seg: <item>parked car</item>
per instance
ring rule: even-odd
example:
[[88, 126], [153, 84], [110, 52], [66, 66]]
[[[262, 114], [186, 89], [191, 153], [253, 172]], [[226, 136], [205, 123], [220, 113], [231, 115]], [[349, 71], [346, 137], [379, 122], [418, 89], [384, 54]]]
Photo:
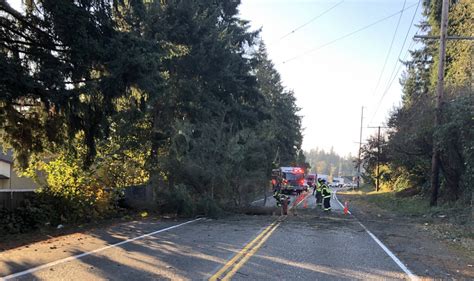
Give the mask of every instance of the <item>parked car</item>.
[[340, 182], [336, 180], [333, 180], [333, 182], [329, 183], [329, 187], [338, 188], [339, 188], [343, 187], [343, 183]]

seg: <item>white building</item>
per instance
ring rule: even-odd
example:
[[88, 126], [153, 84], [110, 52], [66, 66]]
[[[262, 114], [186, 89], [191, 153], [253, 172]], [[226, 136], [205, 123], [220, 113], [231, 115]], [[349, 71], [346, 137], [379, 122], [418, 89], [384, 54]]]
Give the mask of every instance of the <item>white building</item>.
[[19, 205], [20, 202], [29, 194], [35, 191], [38, 186], [32, 179], [26, 177], [22, 177], [18, 175], [13, 166], [13, 153], [10, 149], [7, 153], [3, 153], [1, 146], [0, 148], [0, 207], [11, 208]]

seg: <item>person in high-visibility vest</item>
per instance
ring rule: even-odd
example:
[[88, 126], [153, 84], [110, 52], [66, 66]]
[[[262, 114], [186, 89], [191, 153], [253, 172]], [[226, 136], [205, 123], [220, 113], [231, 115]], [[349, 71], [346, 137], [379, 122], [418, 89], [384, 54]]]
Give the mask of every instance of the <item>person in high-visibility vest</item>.
[[322, 206], [322, 198], [323, 200], [322, 195], [322, 182], [323, 180], [319, 178], [316, 182], [315, 185], [315, 192], [316, 202], [316, 206], [321, 208]]
[[276, 189], [273, 194], [273, 196], [276, 201], [276, 203], [277, 207], [281, 207], [282, 203], [281, 201], [282, 197], [281, 195], [282, 195], [280, 190]]
[[330, 211], [331, 209], [330, 203], [331, 195], [331, 191], [329, 187], [325, 184], [325, 180], [323, 180], [322, 183], [322, 194], [324, 211]]

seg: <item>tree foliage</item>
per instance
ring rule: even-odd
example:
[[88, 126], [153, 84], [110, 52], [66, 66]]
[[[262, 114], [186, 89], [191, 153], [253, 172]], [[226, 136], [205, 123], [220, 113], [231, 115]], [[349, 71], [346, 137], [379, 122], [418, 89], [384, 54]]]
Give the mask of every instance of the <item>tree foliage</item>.
[[311, 171], [320, 174], [324, 174], [328, 175], [332, 177], [336, 177], [340, 176], [351, 177], [356, 175], [356, 171], [354, 163], [355, 159], [350, 154], [345, 157], [341, 157], [331, 148], [329, 152], [322, 149], [315, 148], [305, 152], [305, 156], [311, 167]]
[[[435, 143], [440, 149], [442, 186], [441, 193], [443, 201], [455, 201], [459, 199], [463, 202], [469, 201], [472, 195], [472, 168], [474, 161], [472, 150], [474, 146], [472, 119], [473, 108], [472, 65], [474, 48], [471, 41], [461, 40], [448, 41], [445, 74], [444, 102], [442, 106], [442, 126], [433, 127], [434, 103], [436, 94], [439, 42], [435, 41], [422, 41], [422, 47], [411, 52], [411, 60], [405, 63], [406, 69], [400, 81], [403, 87], [402, 105], [393, 111], [388, 121], [389, 129], [387, 139], [380, 144], [384, 147], [382, 164], [387, 165], [387, 180], [395, 181], [400, 178], [404, 186], [391, 186], [398, 189], [413, 188], [423, 193], [429, 193], [432, 148]], [[450, 2], [448, 35], [473, 36], [473, 27], [474, 1], [459, 0]], [[425, 22], [421, 23], [426, 34], [439, 36], [441, 1], [424, 1]], [[366, 171], [374, 178], [373, 163], [376, 150], [372, 139], [364, 148], [366, 152], [365, 165], [372, 167]]]
[[[284, 88], [278, 73], [267, 56], [263, 42], [258, 37], [258, 32], [249, 31], [248, 22], [237, 17], [239, 1], [227, 0], [182, 1], [176, 0], [152, 1], [91, 0], [87, 1], [42, 0], [25, 2], [25, 12], [16, 11], [5, 1], [0, 1], [0, 71], [5, 74], [0, 78], [0, 132], [3, 146], [14, 148], [17, 163], [24, 167], [34, 164], [37, 159], [66, 157], [86, 171], [104, 187], [121, 187], [140, 184], [151, 184], [165, 197], [178, 191], [186, 198], [208, 198], [217, 202], [232, 202], [236, 205], [245, 204], [256, 191], [266, 186], [273, 166], [297, 162], [302, 140], [301, 120], [293, 91]], [[54, 169], [46, 170], [46, 176], [55, 178]], [[49, 186], [68, 184], [48, 181]]]

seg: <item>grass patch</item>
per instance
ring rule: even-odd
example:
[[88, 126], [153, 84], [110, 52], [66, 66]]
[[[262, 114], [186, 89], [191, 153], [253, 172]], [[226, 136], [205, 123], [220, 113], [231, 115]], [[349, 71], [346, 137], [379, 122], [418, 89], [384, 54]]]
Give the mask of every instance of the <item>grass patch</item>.
[[338, 194], [357, 195], [364, 195], [374, 190], [371, 186], [367, 184], [364, 184], [360, 186], [360, 188], [349, 189], [344, 191], [338, 191]]
[[343, 195], [353, 195], [366, 202], [377, 207], [387, 211], [406, 216], [411, 216], [415, 217], [420, 216], [431, 218], [447, 218], [450, 222], [463, 225], [469, 222], [469, 209], [455, 202], [442, 204], [442, 205], [431, 207], [427, 198], [420, 195], [415, 195], [408, 197], [404, 197], [398, 196], [396, 191], [382, 191], [376, 192], [374, 187], [366, 184], [355, 190], [340, 192]]
[[399, 214], [406, 215], [415, 216], [426, 215], [428, 209], [430, 208], [428, 202], [422, 198], [418, 197], [402, 198], [396, 196], [396, 192], [392, 191], [382, 191], [376, 192], [373, 186], [365, 184], [358, 189], [341, 192], [341, 194], [352, 195], [360, 196], [363, 200], [372, 205], [390, 212], [395, 212]]
[[378, 192], [373, 191], [366, 193], [368, 202], [374, 204], [379, 207], [386, 210], [391, 212], [395, 212], [403, 215], [418, 216], [426, 215], [431, 209], [428, 202], [424, 198], [416, 197], [406, 198], [402, 198], [396, 197], [394, 192]]

